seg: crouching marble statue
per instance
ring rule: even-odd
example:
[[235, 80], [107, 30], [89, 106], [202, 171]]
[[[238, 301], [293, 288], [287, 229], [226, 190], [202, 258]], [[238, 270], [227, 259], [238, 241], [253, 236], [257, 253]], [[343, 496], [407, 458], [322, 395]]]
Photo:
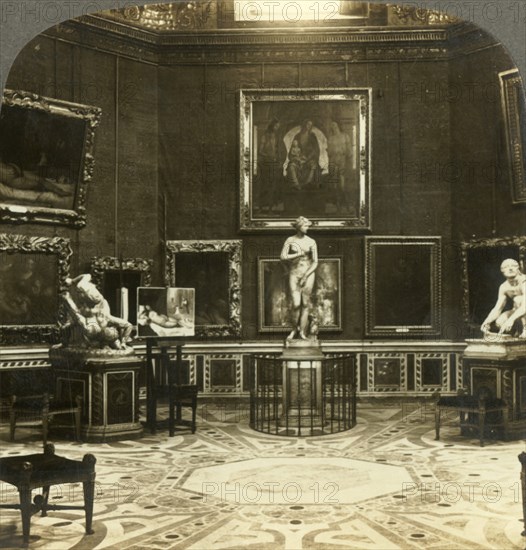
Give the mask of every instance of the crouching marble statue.
[[[491, 426], [486, 428], [486, 435], [493, 433], [507, 440], [522, 438], [526, 427], [526, 395], [523, 390], [526, 383], [526, 276], [521, 272], [518, 261], [506, 258], [501, 264], [500, 269], [506, 280], [499, 285], [497, 301], [480, 327], [484, 338], [468, 339], [462, 358], [463, 377], [470, 395], [478, 401], [477, 421], [483, 427], [486, 412], [492, 415]], [[480, 428], [482, 441], [484, 427]]]
[[125, 353], [130, 354], [134, 351], [127, 345], [131, 338], [132, 326], [128, 321], [112, 315], [107, 301], [92, 282], [90, 274], [83, 274], [73, 279], [67, 279], [68, 290], [63, 293], [62, 297], [67, 319], [62, 324], [62, 346], [69, 349], [74, 348], [86, 351], [100, 350], [102, 354], [112, 353], [113, 350], [119, 350], [121, 355]]
[[78, 395], [82, 396], [83, 408], [81, 427], [81, 437], [83, 441], [99, 442], [140, 437], [143, 430], [139, 418], [139, 372], [145, 360], [136, 356], [129, 344], [133, 327], [128, 321], [112, 315], [107, 301], [92, 282], [90, 274], [82, 274], [75, 278], [66, 280], [67, 289], [61, 295], [61, 343], [51, 348], [49, 353], [55, 382], [55, 393], [58, 399], [66, 402], [74, 399]]
[[[508, 335], [522, 338], [526, 338], [526, 275], [521, 273], [519, 263], [513, 259], [507, 259], [502, 262], [500, 269], [506, 280], [499, 287], [497, 302], [480, 327], [485, 339], [495, 339], [495, 333], [492, 329], [494, 323], [498, 336]], [[507, 306], [511, 303], [511, 307]]]

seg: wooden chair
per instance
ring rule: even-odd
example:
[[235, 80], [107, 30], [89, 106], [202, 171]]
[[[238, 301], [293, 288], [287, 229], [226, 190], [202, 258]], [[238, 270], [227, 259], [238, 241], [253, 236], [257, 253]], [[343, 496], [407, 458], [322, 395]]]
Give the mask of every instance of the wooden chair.
[[[20, 509], [21, 513], [24, 544], [29, 544], [31, 516], [40, 511], [42, 516], [46, 516], [48, 510], [60, 510], [83, 509], [85, 513], [86, 534], [93, 534], [92, 526], [95, 480], [95, 468], [96, 458], [91, 454], [86, 454], [81, 461], [76, 461], [55, 455], [55, 450], [53, 444], [45, 444], [43, 453], [0, 458], [0, 480], [15, 486], [19, 493], [19, 504], [0, 504], [0, 508], [7, 509]], [[51, 486], [66, 483], [78, 483], [83, 482], [84, 506], [70, 505], [49, 505], [48, 500]], [[32, 505], [31, 500], [32, 489], [43, 487], [42, 495], [36, 495]]]
[[[147, 424], [152, 434], [156, 433], [157, 427], [157, 405], [160, 400], [168, 400], [169, 412], [168, 426], [170, 436], [174, 435], [176, 425], [189, 426], [193, 434], [196, 430], [198, 385], [189, 384], [181, 384], [182, 362], [182, 344], [176, 344], [176, 361], [172, 361], [169, 354], [169, 345], [161, 345], [158, 350], [153, 350], [154, 341], [149, 339], [147, 343]], [[189, 407], [191, 411], [191, 420], [182, 420], [182, 407]]]
[[41, 395], [22, 397], [12, 396], [10, 400], [9, 412], [10, 420], [10, 440], [14, 442], [17, 420], [21, 419], [42, 422], [43, 442], [45, 446], [47, 442], [50, 421], [55, 416], [68, 414], [74, 416], [75, 423], [74, 424], [76, 441], [80, 441], [82, 406], [82, 396], [77, 396], [74, 402], [64, 402], [56, 401], [50, 397], [47, 392]]

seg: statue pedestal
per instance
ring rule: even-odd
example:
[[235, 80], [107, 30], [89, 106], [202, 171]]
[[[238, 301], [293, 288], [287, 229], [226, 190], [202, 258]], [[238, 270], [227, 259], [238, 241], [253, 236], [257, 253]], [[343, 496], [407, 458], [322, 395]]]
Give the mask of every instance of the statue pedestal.
[[323, 356], [320, 344], [317, 340], [292, 340], [287, 342], [280, 357], [283, 361], [283, 413], [280, 425], [287, 425], [291, 427], [306, 426], [323, 426], [322, 389], [322, 362]]
[[505, 335], [500, 337], [498, 334], [493, 334], [484, 339], [466, 339], [467, 346], [463, 354], [465, 358], [475, 358], [487, 359], [508, 360], [522, 359], [526, 358], [526, 339], [513, 338]]
[[138, 381], [139, 373], [144, 361], [132, 354], [99, 354], [93, 357], [89, 354], [75, 353], [65, 349], [52, 349], [49, 354], [55, 379], [57, 399], [69, 400], [80, 394], [83, 399], [83, 413], [81, 427], [81, 439], [87, 442], [101, 442], [140, 438], [144, 429], [139, 421], [139, 388]]
[[487, 400], [496, 399], [501, 399], [505, 401], [508, 407], [507, 425], [503, 434], [505, 439], [523, 438], [526, 427], [526, 340], [507, 336], [499, 336], [495, 334], [483, 339], [469, 339], [463, 355], [463, 381], [472, 396], [478, 398], [483, 397]]

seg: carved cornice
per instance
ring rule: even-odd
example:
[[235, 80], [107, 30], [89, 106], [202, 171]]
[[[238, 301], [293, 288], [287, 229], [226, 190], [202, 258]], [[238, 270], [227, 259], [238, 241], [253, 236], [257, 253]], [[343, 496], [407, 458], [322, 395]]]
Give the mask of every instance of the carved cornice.
[[212, 47], [223, 46], [273, 45], [280, 46], [286, 45], [317, 44], [368, 43], [389, 42], [442, 41], [447, 40], [448, 34], [447, 29], [436, 28], [428, 29], [399, 29], [395, 28], [365, 29], [340, 28], [275, 30], [271, 29], [235, 29], [195, 32], [155, 34], [150, 31], [125, 25], [97, 15], [88, 15], [63, 25], [82, 25], [100, 29], [117, 35], [126, 36], [143, 42], [160, 46], [197, 46], [201, 48], [208, 46]]
[[229, 63], [265, 63], [323, 61], [412, 60], [416, 58], [431, 59], [443, 59], [458, 53], [470, 53], [498, 43], [495, 39], [473, 24], [464, 22], [449, 26], [424, 28], [374, 27], [334, 27], [319, 29], [224, 29], [161, 33], [127, 24], [98, 14], [84, 16], [53, 27], [44, 33], [50, 37], [154, 64]]

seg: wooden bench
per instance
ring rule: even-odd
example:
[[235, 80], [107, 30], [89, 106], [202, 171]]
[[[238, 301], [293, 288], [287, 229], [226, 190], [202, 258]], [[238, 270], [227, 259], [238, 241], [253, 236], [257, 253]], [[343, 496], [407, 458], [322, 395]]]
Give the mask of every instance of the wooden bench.
[[474, 396], [462, 393], [456, 396], [449, 396], [441, 397], [438, 393], [435, 411], [435, 440], [439, 441], [440, 437], [441, 414], [445, 411], [455, 411], [459, 413], [460, 421], [461, 433], [466, 430], [473, 430], [478, 432], [480, 446], [484, 446], [484, 442], [485, 434], [488, 429], [497, 430], [502, 436], [506, 436], [506, 426], [508, 414], [508, 405], [501, 399], [488, 399], [483, 396], [478, 398]]
[[[80, 462], [55, 455], [55, 450], [53, 444], [45, 444], [43, 453], [0, 458], [0, 480], [15, 486], [19, 493], [20, 504], [0, 504], [0, 508], [7, 509], [20, 509], [21, 513], [23, 537], [25, 545], [29, 543], [31, 516], [40, 511], [42, 516], [46, 516], [48, 510], [65, 510], [80, 509], [85, 510], [86, 534], [93, 534], [92, 526], [95, 480], [95, 468], [96, 458], [91, 454], [86, 454]], [[48, 500], [51, 486], [66, 483], [78, 483], [83, 482], [84, 505], [49, 505]], [[32, 489], [43, 487], [42, 495], [36, 495], [32, 505], [31, 500]]]

